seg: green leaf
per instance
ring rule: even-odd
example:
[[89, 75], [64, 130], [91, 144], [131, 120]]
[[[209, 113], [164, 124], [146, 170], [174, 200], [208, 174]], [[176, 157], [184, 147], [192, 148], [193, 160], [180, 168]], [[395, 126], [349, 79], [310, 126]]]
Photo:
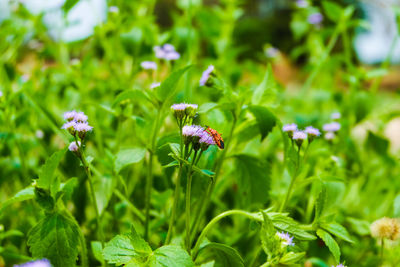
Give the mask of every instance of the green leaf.
[[336, 261], [336, 262], [340, 262], [340, 256], [341, 254], [340, 249], [337, 243], [331, 235], [327, 232], [321, 229], [318, 229], [317, 231], [317, 235], [323, 240], [325, 244], [329, 249], [334, 257]]
[[395, 197], [394, 201], [393, 206], [393, 217], [400, 217], [400, 194], [399, 194]]
[[133, 257], [140, 258], [144, 258], [148, 256], [152, 251], [150, 247], [136, 232], [132, 226], [131, 233], [127, 234], [119, 235], [115, 236], [112, 240], [108, 242], [103, 250], [103, 254], [104, 258], [107, 262], [111, 264], [115, 264], [118, 266], [130, 262]]
[[305, 256], [305, 252], [298, 253], [292, 252], [288, 252], [290, 253], [286, 253], [280, 260], [279, 263], [283, 264], [287, 264], [287, 265], [291, 264], [295, 264], [297, 262]]
[[367, 136], [366, 146], [370, 148], [380, 155], [383, 156], [387, 155], [388, 150], [389, 146], [389, 141], [385, 138], [377, 135], [371, 132], [368, 132], [368, 138]]
[[134, 100], [141, 100], [147, 99], [147, 98], [143, 91], [135, 89], [136, 90], [126, 90], [117, 95], [112, 104], [112, 107], [114, 107], [122, 102], [133, 99]]
[[78, 178], [74, 177], [75, 178], [70, 178], [66, 183], [62, 184], [61, 185], [61, 189], [60, 187], [62, 194], [63, 192], [63, 200], [66, 201], [70, 199], [73, 193], [73, 192], [78, 185], [79, 183]]
[[322, 224], [321, 227], [322, 228], [334, 235], [348, 242], [353, 243], [355, 242], [351, 239], [351, 238], [347, 230], [342, 225], [335, 223], [330, 223], [328, 224]]
[[321, 2], [325, 13], [328, 18], [334, 22], [338, 22], [341, 17], [342, 13], [342, 8], [337, 4], [331, 1], [325, 1], [327, 0]]
[[236, 168], [235, 177], [238, 181], [239, 186], [238, 186], [240, 194], [242, 195], [243, 199], [247, 204], [258, 203], [264, 204], [268, 200], [269, 196], [270, 182], [270, 169], [267, 163], [262, 161], [255, 157], [244, 154], [240, 154], [234, 156], [236, 160]]
[[227, 266], [238, 267], [245, 266], [243, 260], [237, 251], [233, 248], [229, 246], [223, 244], [211, 242], [202, 247], [199, 252], [201, 256], [207, 260], [211, 260], [211, 259], [215, 260], [214, 266]]
[[187, 252], [179, 246], [171, 245], [167, 245], [161, 247], [154, 251], [154, 252], [149, 258], [148, 262], [148, 266], [153, 267], [179, 266], [180, 267], [190, 267], [195, 266], [191, 258]]
[[92, 241], [91, 243], [91, 247], [93, 254], [93, 255], [95, 258], [97, 260], [102, 263], [104, 263], [104, 260], [102, 252], [102, 245], [100, 241]]
[[248, 111], [252, 112], [256, 119], [261, 135], [261, 140], [262, 140], [271, 132], [273, 128], [276, 124], [276, 118], [272, 112], [268, 109], [264, 107], [260, 106], [250, 106]]
[[261, 231], [261, 236], [260, 236], [263, 249], [268, 256], [270, 257], [279, 246], [280, 245], [278, 239], [275, 238], [276, 232], [277, 232], [269, 216], [266, 212], [262, 211], [261, 214], [263, 219]]
[[191, 66], [187, 66], [171, 73], [161, 84], [161, 85], [156, 88], [156, 93], [158, 100], [164, 103], [168, 98], [172, 97], [175, 93], [177, 85], [179, 81], [182, 76]]
[[276, 92], [276, 83], [273, 76], [273, 73], [271, 65], [268, 65], [268, 67], [263, 79], [263, 80], [259, 86], [255, 89], [252, 96], [251, 103], [253, 105], [259, 105], [263, 103], [270, 103], [274, 101], [275, 100]]
[[96, 198], [97, 205], [99, 210], [99, 213], [102, 214], [104, 210], [107, 206], [113, 194], [113, 191], [116, 186], [116, 180], [109, 176], [103, 176], [99, 177], [96, 177], [93, 184], [94, 189]]
[[0, 205], [0, 218], [3, 213], [3, 210], [10, 205], [22, 201], [32, 199], [35, 197], [34, 189], [35, 188], [30, 186], [24, 189], [23, 189], [17, 193], [12, 197], [4, 202]]
[[369, 235], [370, 233], [370, 222], [365, 220], [361, 220], [356, 218], [352, 218], [350, 217], [345, 220], [350, 223], [350, 226], [354, 232], [361, 236]]
[[54, 267], [64, 267], [75, 266], [78, 254], [79, 239], [80, 231], [77, 225], [72, 219], [65, 215], [60, 213], [53, 213], [48, 215], [44, 218], [35, 226], [29, 231], [28, 245], [34, 258], [48, 258]]
[[67, 12], [68, 14], [68, 11], [76, 5], [79, 1], [80, 0], [67, 0], [64, 4], [62, 8], [66, 14]]
[[326, 203], [327, 196], [326, 191], [325, 185], [322, 183], [321, 191], [320, 192], [316, 200], [315, 207], [315, 219], [313, 220], [317, 221], [321, 216], [324, 210]]
[[210, 103], [206, 103], [202, 104], [199, 108], [198, 113], [203, 114], [201, 113], [206, 113], [213, 109], [217, 106], [219, 105], [216, 103], [212, 103], [212, 102]]
[[[63, 149], [52, 154], [46, 161], [39, 172], [39, 179], [37, 179], [37, 187], [47, 190], [50, 190], [51, 187], [54, 190], [53, 184], [58, 181], [55, 178], [55, 172], [59, 164], [65, 153], [66, 149]], [[53, 197], [57, 192], [52, 191], [51, 194]]]
[[274, 227], [285, 232], [287, 232], [293, 235], [296, 239], [303, 240], [315, 240], [316, 238], [315, 236], [309, 233], [302, 229], [300, 224], [293, 219], [287, 216], [287, 214], [278, 213], [270, 212], [268, 214], [272, 221]]
[[115, 171], [118, 173], [126, 166], [131, 164], [140, 162], [144, 157], [146, 153], [146, 149], [144, 148], [131, 148], [129, 149], [125, 149], [121, 150], [117, 153], [116, 158], [114, 164]]

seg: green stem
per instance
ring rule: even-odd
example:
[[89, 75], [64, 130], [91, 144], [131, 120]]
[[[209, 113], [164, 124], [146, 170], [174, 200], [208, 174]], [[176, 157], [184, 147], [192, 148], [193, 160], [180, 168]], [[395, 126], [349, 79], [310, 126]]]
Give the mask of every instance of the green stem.
[[295, 171], [290, 183], [288, 190], [285, 197], [284, 201], [281, 206], [279, 210], [279, 212], [282, 212], [286, 206], [288, 201], [289, 201], [291, 192], [292, 192], [295, 181], [298, 175], [299, 168], [300, 162], [300, 147], [299, 147], [297, 155], [297, 162]]
[[384, 238], [382, 238], [381, 240], [381, 244], [380, 255], [381, 261], [383, 264], [384, 249]]
[[254, 214], [241, 210], [230, 210], [225, 212], [224, 212], [213, 218], [206, 226], [201, 233], [199, 237], [196, 242], [193, 252], [193, 257], [191, 258], [196, 259], [201, 244], [203, 240], [211, 229], [217, 222], [226, 217], [232, 215], [240, 215], [244, 216], [253, 220], [259, 220]]
[[190, 233], [190, 222], [191, 202], [191, 193], [192, 173], [192, 168], [196, 160], [196, 158], [198, 150], [195, 150], [193, 158], [190, 166], [188, 172], [188, 176], [186, 190], [186, 206], [185, 210], [186, 218], [186, 225], [185, 229], [186, 233], [186, 240], [185, 240], [188, 253], [191, 254], [191, 250]]
[[133, 205], [134, 204], [130, 202], [128, 198], [123, 195], [118, 189], [115, 189], [114, 192], [115, 195], [121, 200], [126, 202], [128, 206], [138, 219], [142, 222], [146, 221], [145, 220], [145, 217], [140, 210]]
[[144, 239], [148, 239], [149, 235], [149, 231], [150, 211], [150, 206], [152, 188], [153, 180], [153, 159], [155, 151], [157, 133], [158, 133], [161, 111], [159, 108], [157, 111], [156, 119], [154, 127], [153, 132], [151, 143], [149, 159], [147, 177], [146, 182], [146, 186], [145, 190], [146, 194], [145, 205], [145, 228]]
[[88, 178], [90, 193], [95, 211], [96, 217], [97, 229], [98, 233], [98, 237], [102, 243], [102, 247], [104, 247], [104, 237], [102, 229], [100, 222], [100, 215], [97, 203], [94, 189], [92, 176], [91, 173], [88, 162], [86, 160], [84, 152], [81, 146], [78, 145], [78, 142], [76, 137], [75, 136], [75, 141], [77, 145], [79, 148], [80, 158], [83, 165]]
[[[226, 147], [222, 152], [222, 153], [216, 165], [215, 166], [215, 172], [214, 177], [213, 177], [205, 194], [203, 194], [203, 197], [199, 203], [200, 207], [200, 208], [196, 210], [198, 211], [195, 217], [196, 219], [195, 223], [193, 227], [193, 235], [196, 235], [200, 224], [200, 219], [204, 214], [209, 204], [211, 197], [211, 195], [214, 189], [216, 182], [217, 179], [220, 173], [227, 150], [228, 149], [232, 139], [234, 130], [237, 122], [237, 118], [234, 113], [233, 116], [233, 121], [231, 129], [227, 140]], [[205, 205], [201, 205], [203, 203]]]
[[[175, 219], [177, 215], [177, 210], [179, 199], [180, 191], [181, 175], [182, 177], [183, 164], [181, 161], [179, 164], [179, 169], [175, 187], [174, 198], [173, 204], [172, 211], [169, 224], [168, 231], [166, 239], [165, 244], [169, 244], [171, 240], [173, 233], [173, 228], [175, 223]], [[183, 158], [183, 144], [182, 129], [182, 125], [179, 125], [180, 129], [180, 148], [181, 158]]]

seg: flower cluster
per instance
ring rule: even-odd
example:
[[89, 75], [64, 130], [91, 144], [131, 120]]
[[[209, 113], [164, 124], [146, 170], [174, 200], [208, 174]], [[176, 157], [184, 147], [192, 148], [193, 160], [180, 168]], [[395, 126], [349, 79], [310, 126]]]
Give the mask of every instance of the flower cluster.
[[[67, 122], [63, 123], [65, 124], [60, 128], [67, 130], [72, 135], [76, 138], [77, 137], [79, 137], [82, 141], [85, 137], [87, 132], [88, 132], [92, 131], [93, 127], [88, 124], [88, 118], [83, 112], [69, 111], [64, 113], [64, 118]], [[80, 141], [76, 142], [76, 140], [69, 145], [69, 150], [74, 152], [78, 152], [77, 142], [80, 147]]]
[[143, 69], [148, 70], [156, 70], [157, 68], [157, 64], [155, 62], [151, 61], [144, 61], [140, 63], [140, 65]]
[[379, 238], [379, 239], [386, 238], [393, 240], [396, 240], [400, 238], [400, 220], [395, 218], [392, 218], [384, 217], [380, 219], [373, 222], [370, 227], [372, 237]]
[[206, 85], [208, 80], [209, 80], [210, 76], [214, 70], [215, 69], [213, 65], [209, 65], [207, 69], [203, 72], [201, 77], [199, 83], [200, 86], [204, 86]]
[[176, 60], [180, 58], [180, 54], [176, 51], [174, 46], [170, 44], [165, 44], [162, 46], [155, 46], [153, 49], [155, 53], [155, 56], [160, 59], [171, 60]]
[[320, 136], [321, 133], [318, 129], [311, 126], [307, 126], [305, 130], [300, 130], [299, 131], [298, 126], [294, 123], [290, 124], [287, 124], [283, 126], [282, 130], [287, 133], [290, 138], [295, 141], [299, 148], [302, 144], [304, 140], [308, 139], [308, 142], [311, 143], [316, 137]]
[[293, 241], [293, 236], [292, 238], [289, 234], [282, 231], [283, 232], [277, 232], [276, 234], [282, 242], [283, 245], [286, 246], [293, 246], [296, 244]]
[[185, 146], [186, 145], [192, 144], [193, 149], [197, 150], [200, 149], [205, 150], [211, 145], [215, 145], [214, 139], [210, 135], [203, 127], [196, 125], [187, 125], [182, 128], [182, 133]]
[[296, 2], [296, 6], [299, 8], [305, 8], [309, 6], [309, 3], [305, 0], [297, 0]]
[[315, 13], [314, 13], [310, 15], [309, 15], [307, 19], [309, 24], [311, 24], [315, 26], [320, 26], [323, 20], [323, 15], [321, 13], [317, 12]]
[[178, 103], [180, 104], [173, 104], [171, 107], [172, 110], [175, 117], [178, 121], [178, 124], [183, 125], [187, 122], [194, 118], [195, 115], [198, 108], [198, 105], [196, 104]]
[[27, 262], [23, 264], [19, 265], [14, 265], [14, 267], [52, 267], [52, 266], [49, 260], [45, 259], [41, 259], [39, 260]]
[[[341, 126], [342, 125], [338, 122], [334, 121], [323, 125], [323, 130], [325, 133], [324, 138], [327, 140], [332, 140], [334, 139], [336, 135], [335, 133], [340, 130]], [[333, 113], [331, 117], [335, 119], [341, 118], [340, 117], [340, 113]]]

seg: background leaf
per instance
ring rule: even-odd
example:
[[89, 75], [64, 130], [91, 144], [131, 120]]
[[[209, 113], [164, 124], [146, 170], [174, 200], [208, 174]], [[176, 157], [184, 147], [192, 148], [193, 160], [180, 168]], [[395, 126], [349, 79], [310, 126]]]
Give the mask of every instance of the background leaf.
[[341, 254], [340, 249], [337, 243], [331, 235], [327, 232], [321, 229], [318, 229], [317, 231], [317, 235], [323, 240], [325, 244], [329, 249], [334, 257], [336, 262], [340, 262], [340, 256]]
[[214, 259], [214, 267], [221, 266], [227, 266], [238, 267], [245, 266], [243, 260], [237, 251], [233, 248], [229, 246], [223, 244], [211, 242], [202, 247], [199, 251], [199, 256], [208, 260]]
[[118, 173], [126, 166], [131, 164], [140, 162], [144, 157], [146, 152], [146, 148], [128, 148], [130, 149], [125, 149], [121, 150], [117, 153], [116, 158], [114, 164], [115, 171]]

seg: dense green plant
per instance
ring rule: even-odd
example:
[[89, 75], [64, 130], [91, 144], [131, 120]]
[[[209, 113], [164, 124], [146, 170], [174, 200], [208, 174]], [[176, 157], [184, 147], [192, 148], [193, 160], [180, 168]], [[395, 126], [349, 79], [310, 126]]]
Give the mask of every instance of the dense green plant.
[[[390, 71], [387, 60], [377, 68], [367, 68], [356, 61], [351, 44], [354, 28], [367, 26], [364, 20], [356, 18], [356, 7], [325, 0], [312, 5], [312, 1], [301, 1], [303, 6], [287, 3], [291, 46], [289, 51], [278, 51], [279, 41], [274, 39], [248, 56], [249, 47], [259, 47], [250, 40], [237, 40], [239, 32], [254, 32], [252, 24], [243, 19], [251, 14], [245, 1], [226, 0], [208, 4], [203, 1], [177, 1], [164, 12], [169, 1], [116, 1], [109, 2], [111, 8], [107, 20], [95, 27], [93, 35], [84, 40], [68, 43], [52, 40], [40, 16], [31, 15], [23, 4], [16, 4], [9, 18], [0, 22], [0, 223], [0, 267], [41, 259], [44, 266], [149, 266], [393, 266], [399, 265], [400, 209], [399, 154], [392, 139], [385, 137], [386, 126], [400, 116], [398, 92], [380, 90], [382, 78]], [[290, 82], [282, 79], [279, 71], [287, 60], [297, 64], [299, 74]], [[79, 1], [66, 1], [62, 12], [67, 15]]]

